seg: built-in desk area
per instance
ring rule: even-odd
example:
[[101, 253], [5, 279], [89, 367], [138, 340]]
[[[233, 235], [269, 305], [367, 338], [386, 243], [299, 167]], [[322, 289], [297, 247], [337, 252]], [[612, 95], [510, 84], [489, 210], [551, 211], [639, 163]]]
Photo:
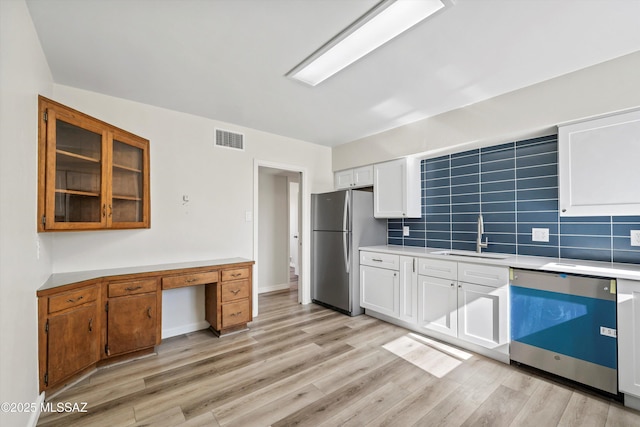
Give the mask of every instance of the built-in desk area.
[[218, 336], [244, 330], [252, 319], [252, 268], [254, 261], [241, 258], [224, 259], [53, 274], [37, 291], [39, 324], [38, 338], [40, 391], [58, 389], [99, 366], [153, 352], [161, 340], [162, 320], [162, 290], [205, 285], [205, 317], [212, 331]]

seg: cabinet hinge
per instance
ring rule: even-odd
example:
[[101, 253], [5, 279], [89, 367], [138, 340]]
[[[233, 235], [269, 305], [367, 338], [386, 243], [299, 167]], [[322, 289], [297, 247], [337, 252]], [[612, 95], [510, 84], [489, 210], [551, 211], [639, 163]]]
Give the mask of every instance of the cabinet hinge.
[[47, 386], [48, 386], [48, 373], [45, 373], [44, 376], [44, 385]]
[[45, 326], [45, 333], [48, 333], [49, 329], [49, 320], [47, 320]]
[[107, 301], [105, 304], [105, 312], [108, 312], [109, 307], [109, 303]]
[[42, 216], [41, 222], [44, 227], [46, 224], [46, 217], [47, 216], [43, 215]]
[[48, 120], [48, 115], [47, 111], [44, 111], [43, 114], [43, 119], [46, 123]]

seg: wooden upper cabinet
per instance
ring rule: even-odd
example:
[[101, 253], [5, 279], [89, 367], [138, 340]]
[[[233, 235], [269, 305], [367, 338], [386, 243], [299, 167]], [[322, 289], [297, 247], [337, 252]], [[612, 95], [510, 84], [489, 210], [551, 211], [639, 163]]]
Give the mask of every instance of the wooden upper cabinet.
[[149, 173], [149, 141], [43, 97], [39, 97], [39, 158], [38, 231], [89, 230], [116, 228], [150, 228]]

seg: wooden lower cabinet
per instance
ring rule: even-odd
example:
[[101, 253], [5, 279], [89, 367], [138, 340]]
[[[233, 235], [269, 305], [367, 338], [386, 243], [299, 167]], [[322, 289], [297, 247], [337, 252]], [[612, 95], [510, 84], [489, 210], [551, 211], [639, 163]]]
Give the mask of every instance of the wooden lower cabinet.
[[108, 283], [108, 295], [106, 308], [106, 340], [104, 351], [106, 357], [111, 357], [133, 352], [152, 347], [160, 343], [161, 332], [160, 328], [161, 300], [157, 278], [146, 280]]
[[[39, 324], [38, 345], [40, 391], [56, 391], [99, 366], [153, 352], [154, 347], [161, 343], [162, 329], [162, 290], [188, 286], [205, 285], [205, 306], [206, 318], [215, 334], [220, 335], [245, 329], [252, 318], [252, 261], [239, 258], [192, 263], [170, 264], [166, 270], [154, 265], [145, 273], [143, 267], [133, 267], [129, 270], [120, 268], [111, 276], [104, 271], [61, 274], [64, 278], [54, 275], [37, 291]], [[84, 276], [84, 280], [78, 281], [78, 276]]]
[[252, 319], [252, 268], [250, 266], [241, 268], [225, 269], [221, 270], [221, 280], [217, 283], [213, 283], [205, 285], [205, 316], [215, 334], [221, 335], [246, 329], [248, 324]]
[[41, 390], [49, 386], [63, 383], [76, 374], [92, 367], [100, 358], [100, 344], [101, 316], [99, 304], [99, 285], [94, 285], [39, 299], [39, 317], [40, 377], [40, 386]]

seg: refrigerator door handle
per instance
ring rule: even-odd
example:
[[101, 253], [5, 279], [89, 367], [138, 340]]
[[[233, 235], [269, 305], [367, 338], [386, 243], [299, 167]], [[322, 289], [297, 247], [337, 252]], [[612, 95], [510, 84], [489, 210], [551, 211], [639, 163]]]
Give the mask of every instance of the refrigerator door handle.
[[349, 213], [349, 204], [350, 200], [349, 198], [350, 192], [346, 190], [345, 195], [344, 209], [343, 216], [343, 245], [345, 268], [346, 273], [350, 273], [350, 269], [349, 238]]
[[345, 199], [343, 213], [343, 231], [349, 231], [349, 213], [350, 215], [349, 208], [349, 191], [345, 191]]
[[343, 247], [344, 255], [345, 269], [346, 273], [350, 273], [350, 263], [349, 257], [350, 259], [349, 250], [349, 241], [348, 243], [350, 233], [346, 232], [343, 232]]

